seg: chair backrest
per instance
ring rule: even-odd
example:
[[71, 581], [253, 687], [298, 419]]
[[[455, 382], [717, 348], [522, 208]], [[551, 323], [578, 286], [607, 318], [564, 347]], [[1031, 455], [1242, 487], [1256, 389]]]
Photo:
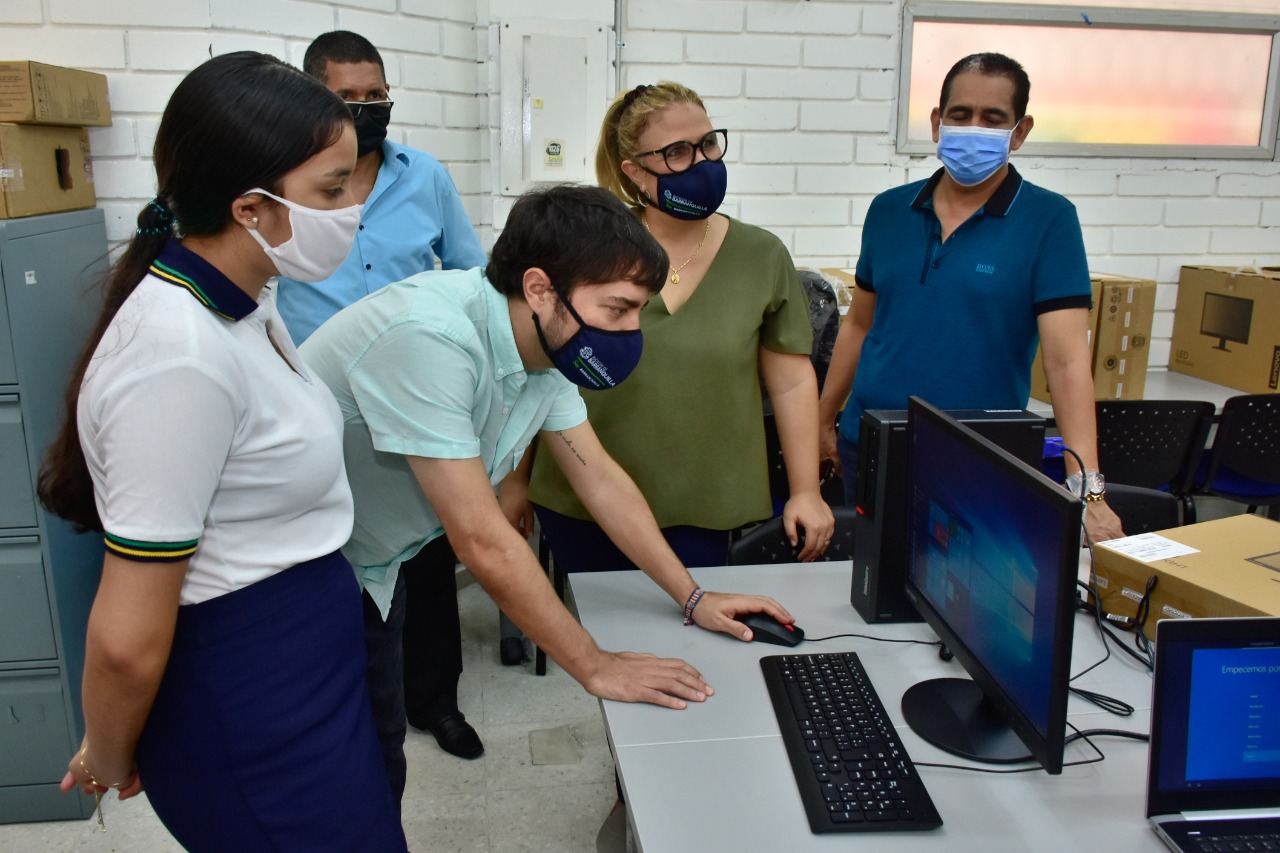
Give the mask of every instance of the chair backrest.
[[799, 270], [799, 277], [807, 295], [813, 334], [813, 346], [811, 355], [820, 391], [824, 383], [840, 323], [836, 293], [831, 284], [818, 272], [811, 270]]
[[1117, 484], [1108, 484], [1106, 495], [1107, 503], [1120, 519], [1125, 535], [1133, 535], [1177, 527], [1183, 523], [1180, 514], [1181, 501], [1172, 494], [1153, 489]]
[[[790, 563], [796, 561], [799, 550], [792, 547], [786, 538], [782, 518], [776, 517], [759, 525], [731, 544], [729, 551], [729, 565], [748, 565]], [[833, 506], [832, 510], [835, 518], [835, 529], [831, 543], [818, 561], [852, 560], [853, 554], [853, 534], [855, 510], [851, 507]]]
[[1158, 400], [1103, 400], [1096, 403], [1099, 466], [1109, 482], [1151, 488], [1169, 488], [1178, 494], [1190, 489], [1190, 479], [1199, 461], [1215, 409], [1213, 403], [1197, 401]]
[[1212, 484], [1217, 477], [1221, 467], [1259, 482], [1280, 484], [1280, 395], [1276, 394], [1235, 395], [1225, 402], [1210, 454], [1206, 482]]

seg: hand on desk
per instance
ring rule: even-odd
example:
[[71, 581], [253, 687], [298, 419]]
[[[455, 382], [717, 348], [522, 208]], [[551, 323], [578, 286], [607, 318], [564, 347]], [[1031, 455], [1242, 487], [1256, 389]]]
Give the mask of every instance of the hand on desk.
[[692, 615], [696, 625], [707, 630], [726, 633], [744, 641], [749, 641], [750, 630], [737, 620], [738, 616], [754, 613], [765, 613], [786, 624], [790, 624], [795, 621], [786, 609], [770, 597], [707, 592], [699, 602]]
[[702, 702], [715, 691], [703, 679], [700, 673], [685, 661], [672, 658], [659, 658], [649, 653], [619, 652], [601, 652], [603, 660], [600, 666], [582, 682], [586, 690], [595, 697], [628, 702], [645, 702], [675, 709], [684, 709], [689, 701]]
[[1120, 520], [1117, 516], [1104, 501], [1086, 503], [1085, 527], [1092, 542], [1099, 542], [1124, 536]]

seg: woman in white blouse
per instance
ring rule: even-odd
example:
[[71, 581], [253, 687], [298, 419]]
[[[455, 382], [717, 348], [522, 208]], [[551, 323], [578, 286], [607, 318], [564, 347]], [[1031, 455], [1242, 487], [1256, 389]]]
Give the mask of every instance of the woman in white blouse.
[[194, 70], [176, 88], [161, 120], [153, 152], [159, 192], [139, 215], [137, 231], [106, 281], [103, 309], [68, 391], [68, 418], [41, 471], [41, 498], [53, 511], [106, 538], [103, 574], [89, 620], [83, 689], [86, 735], [62, 785], [98, 795], [114, 786], [123, 799], [145, 789], [167, 829], [189, 850], [405, 850], [405, 843], [378, 748], [364, 675], [361, 605], [354, 574], [338, 552], [352, 528], [353, 508], [342, 460], [342, 426], [335, 400], [299, 358], [275, 308], [271, 276], [322, 280], [347, 256], [361, 211], [345, 194], [357, 151], [352, 120], [343, 102], [313, 79], [269, 56], [245, 52], [216, 57]]

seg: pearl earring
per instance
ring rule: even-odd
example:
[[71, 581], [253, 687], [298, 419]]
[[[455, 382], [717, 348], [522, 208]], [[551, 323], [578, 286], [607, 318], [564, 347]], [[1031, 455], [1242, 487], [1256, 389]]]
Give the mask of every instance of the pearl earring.
[[251, 220], [252, 224], [257, 225], [259, 221], [259, 217], [253, 216], [255, 217], [251, 217]]

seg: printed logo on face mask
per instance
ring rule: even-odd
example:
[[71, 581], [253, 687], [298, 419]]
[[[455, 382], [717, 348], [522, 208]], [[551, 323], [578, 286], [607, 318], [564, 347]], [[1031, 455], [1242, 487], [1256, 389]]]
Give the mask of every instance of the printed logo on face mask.
[[586, 372], [593, 373], [600, 378], [600, 383], [606, 387], [613, 387], [616, 383], [611, 376], [606, 365], [594, 356], [592, 347], [584, 346], [579, 351], [579, 358], [575, 360], [575, 365]]

